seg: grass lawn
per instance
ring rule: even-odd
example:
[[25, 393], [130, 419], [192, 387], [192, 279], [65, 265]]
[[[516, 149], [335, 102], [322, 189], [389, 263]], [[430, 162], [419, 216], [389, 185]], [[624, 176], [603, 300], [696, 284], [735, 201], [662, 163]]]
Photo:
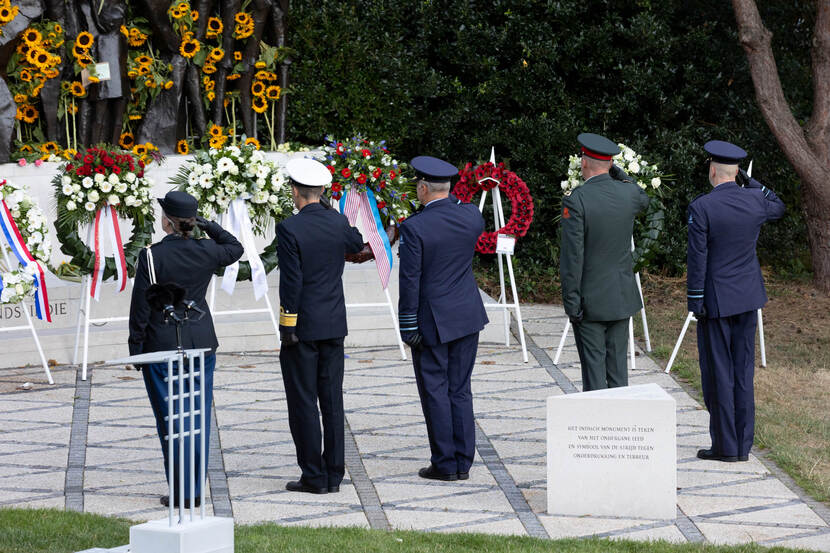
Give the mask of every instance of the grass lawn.
[[[769, 549], [755, 545], [731, 546], [693, 545], [674, 545], [663, 542], [642, 542], [602, 540], [543, 540], [531, 538], [493, 536], [477, 534], [444, 534], [409, 532], [387, 532], [350, 528], [333, 528], [319, 529], [279, 526], [275, 524], [236, 527], [234, 550], [238, 553], [320, 553], [324, 552], [363, 553], [458, 553], [462, 552], [493, 553], [532, 553], [541, 552], [574, 553], [635, 553], [639, 552], [660, 553], [733, 553], [791, 552], [796, 550], [776, 547]], [[0, 509], [0, 553], [70, 553], [94, 547], [110, 548], [128, 543], [130, 521], [94, 515], [52, 510]]]

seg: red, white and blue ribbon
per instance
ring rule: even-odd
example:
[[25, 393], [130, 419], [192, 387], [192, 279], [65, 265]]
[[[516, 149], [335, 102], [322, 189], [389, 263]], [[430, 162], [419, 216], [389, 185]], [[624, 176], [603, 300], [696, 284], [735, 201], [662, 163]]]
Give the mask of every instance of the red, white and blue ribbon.
[[[127, 266], [120, 233], [117, 214], [114, 206], [106, 204], [96, 212], [94, 224], [94, 264], [90, 294], [98, 302], [100, 298], [100, 292], [106, 265], [106, 254], [104, 250], [104, 238], [107, 238], [114, 255], [117, 277], [118, 291], [122, 292], [126, 288], [127, 274]], [[102, 225], [105, 229], [102, 234]]]
[[[35, 268], [33, 276], [36, 289], [35, 296], [36, 315], [41, 320], [51, 321], [47, 290], [45, 282], [45, 273], [40, 263], [31, 254], [4, 199], [0, 206], [0, 227], [8, 245], [21, 265], [31, 273], [31, 267]], [[0, 186], [6, 182], [3, 181]]]
[[383, 288], [387, 289], [393, 263], [393, 259], [390, 242], [381, 220], [375, 197], [372, 191], [367, 188], [364, 192], [348, 191], [340, 200], [340, 210], [348, 219], [351, 225], [355, 224], [358, 218], [362, 214], [363, 225], [368, 235], [368, 241], [375, 258], [378, 272]]

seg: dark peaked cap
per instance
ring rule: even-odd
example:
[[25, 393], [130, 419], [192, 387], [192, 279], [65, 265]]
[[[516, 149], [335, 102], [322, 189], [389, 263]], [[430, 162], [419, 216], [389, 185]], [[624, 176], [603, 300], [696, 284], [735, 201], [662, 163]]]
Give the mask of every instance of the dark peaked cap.
[[582, 147], [582, 153], [592, 158], [605, 161], [609, 161], [614, 156], [620, 153], [620, 149], [617, 144], [606, 138], [600, 135], [592, 133], [582, 133], [578, 135], [577, 139]]
[[704, 146], [705, 151], [710, 154], [712, 161], [718, 162], [723, 164], [732, 165], [736, 165], [747, 156], [747, 152], [741, 148], [729, 142], [717, 140], [713, 140], [706, 143]]
[[458, 169], [450, 163], [431, 156], [419, 156], [412, 159], [410, 163], [419, 178], [432, 182], [444, 182], [449, 180], [454, 176], [458, 174]]
[[167, 214], [171, 216], [183, 218], [191, 218], [197, 216], [198, 202], [193, 196], [185, 192], [174, 190], [167, 193], [164, 198], [157, 199], [163, 210]]

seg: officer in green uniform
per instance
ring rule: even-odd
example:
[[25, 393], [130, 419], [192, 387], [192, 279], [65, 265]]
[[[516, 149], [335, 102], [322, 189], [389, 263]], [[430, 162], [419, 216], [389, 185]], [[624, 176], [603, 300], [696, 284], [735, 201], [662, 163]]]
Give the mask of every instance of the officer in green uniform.
[[573, 326], [582, 372], [583, 391], [627, 386], [627, 331], [629, 318], [643, 307], [634, 277], [631, 244], [634, 219], [649, 203], [647, 194], [612, 162], [612, 157], [621, 151], [616, 144], [604, 137], [589, 132], [578, 135], [582, 153], [581, 168], [584, 184], [563, 198], [560, 268], [564, 308]]

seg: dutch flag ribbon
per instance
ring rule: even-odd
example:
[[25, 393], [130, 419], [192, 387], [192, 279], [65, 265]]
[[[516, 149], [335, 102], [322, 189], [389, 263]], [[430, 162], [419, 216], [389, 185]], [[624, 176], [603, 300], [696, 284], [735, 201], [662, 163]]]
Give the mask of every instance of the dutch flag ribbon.
[[114, 206], [107, 204], [97, 210], [94, 222], [94, 264], [90, 294], [96, 301], [100, 301], [100, 292], [106, 265], [106, 253], [104, 249], [104, 238], [107, 238], [114, 254], [117, 277], [118, 291], [122, 291], [126, 288], [127, 274], [127, 268], [116, 210]]

